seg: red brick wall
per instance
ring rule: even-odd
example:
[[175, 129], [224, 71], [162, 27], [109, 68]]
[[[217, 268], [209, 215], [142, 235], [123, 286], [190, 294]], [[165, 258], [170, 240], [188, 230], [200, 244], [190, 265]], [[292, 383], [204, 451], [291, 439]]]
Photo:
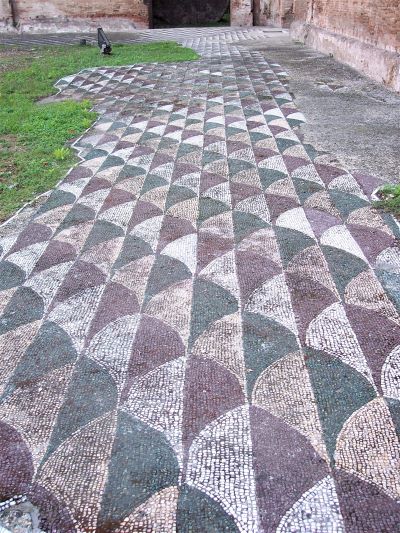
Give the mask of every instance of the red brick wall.
[[299, 21], [306, 21], [308, 17], [307, 16], [310, 9], [311, 12], [311, 8], [310, 1], [308, 0], [294, 0], [294, 4], [293, 8], [295, 19]]
[[293, 0], [231, 0], [231, 22], [232, 26], [268, 25], [273, 24], [279, 26], [287, 26], [291, 20], [293, 8]]
[[307, 44], [323, 52], [332, 54], [337, 59], [352, 66], [374, 79], [400, 92], [400, 0], [295, 0], [294, 8], [295, 20], [291, 27], [291, 33], [294, 38], [302, 40]]
[[12, 23], [12, 15], [9, 0], [0, 0], [0, 25], [9, 23], [8, 24]]
[[231, 26], [253, 26], [253, 21], [252, 0], [231, 0], [231, 8], [230, 6], [231, 14]]
[[296, 20], [305, 21], [307, 17], [307, 11], [311, 23], [320, 28], [384, 48], [400, 51], [400, 0], [295, 0], [295, 14]]
[[260, 24], [271, 24], [278, 26], [288, 26], [292, 20], [293, 16], [293, 6], [294, 0], [254, 0], [255, 3], [261, 3], [261, 9], [264, 14], [264, 18], [261, 18]]
[[278, 25], [278, 26], [282, 25], [281, 12], [281, 0], [270, 0], [269, 5], [269, 13], [270, 21], [274, 24]]
[[[141, 27], [148, 27], [149, 23], [149, 7], [151, 4], [151, 0], [38, 0], [14, 0], [16, 8], [16, 12], [17, 18], [20, 24], [25, 25], [50, 22], [56, 24], [58, 23], [63, 24], [70, 22], [74, 23], [80, 20], [98, 20], [111, 19], [129, 22], [134, 26]], [[0, 2], [8, 3], [8, 0], [0, 0]], [[0, 18], [2, 18], [2, 12], [0, 6]]]
[[[151, 26], [153, 0], [13, 0], [16, 7], [16, 18], [22, 27], [27, 30], [32, 29], [39, 31], [46, 28], [46, 24], [50, 23], [62, 30], [69, 29], [79, 29], [79, 25], [84, 21], [110, 19], [130, 22], [134, 26], [141, 28]], [[294, 0], [231, 0], [231, 25], [236, 26], [247, 26], [268, 24], [272, 20], [279, 25], [286, 12], [290, 11]], [[10, 13], [9, 0], [0, 0], [0, 22], [10, 22], [11, 18]], [[168, 0], [179, 4], [182, 0]]]
[[289, 26], [293, 19], [293, 8], [294, 0], [281, 0], [281, 17], [283, 25], [284, 26]]

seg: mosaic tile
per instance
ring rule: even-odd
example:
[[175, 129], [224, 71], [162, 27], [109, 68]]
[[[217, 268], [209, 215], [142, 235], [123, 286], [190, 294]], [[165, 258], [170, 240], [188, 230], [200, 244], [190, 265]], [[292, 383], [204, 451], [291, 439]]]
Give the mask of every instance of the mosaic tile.
[[90, 97], [100, 118], [75, 144], [81, 159], [36, 211], [21, 212], [0, 229], [0, 502], [25, 500], [38, 509], [42, 532], [249, 533], [353, 533], [397, 531], [400, 520], [400, 354], [399, 229], [392, 218], [373, 209], [369, 198], [380, 180], [333, 165], [331, 159], [300, 139], [298, 128], [305, 120], [290, 96], [287, 74], [259, 51], [240, 46], [243, 41], [266, 39], [263, 30], [210, 28], [138, 33], [141, 40], [174, 39], [199, 51], [199, 61], [87, 69], [58, 81], [61, 96]]

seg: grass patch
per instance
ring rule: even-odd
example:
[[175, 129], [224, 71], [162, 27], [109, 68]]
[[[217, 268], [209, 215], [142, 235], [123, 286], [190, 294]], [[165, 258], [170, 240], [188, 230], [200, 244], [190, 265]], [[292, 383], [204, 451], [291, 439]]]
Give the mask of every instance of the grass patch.
[[91, 111], [92, 104], [89, 100], [77, 101], [72, 100], [42, 104], [36, 103], [39, 99], [57, 93], [53, 83], [64, 76], [76, 73], [84, 68], [100, 66], [118, 66], [141, 63], [158, 62], [177, 62], [197, 59], [198, 55], [192, 50], [171, 42], [158, 43], [127, 45], [113, 45], [113, 53], [110, 57], [101, 55], [98, 48], [93, 46], [82, 46], [39, 47], [27, 52], [15, 51], [14, 55], [8, 48], [0, 49], [0, 62], [3, 67], [0, 71], [0, 221], [5, 219], [21, 206], [39, 194], [53, 187], [77, 160], [75, 152], [67, 145], [90, 127], [97, 115]]
[[396, 185], [387, 185], [381, 188], [378, 192], [379, 201], [375, 202], [375, 206], [384, 209], [384, 210], [393, 214], [400, 220], [400, 184]]

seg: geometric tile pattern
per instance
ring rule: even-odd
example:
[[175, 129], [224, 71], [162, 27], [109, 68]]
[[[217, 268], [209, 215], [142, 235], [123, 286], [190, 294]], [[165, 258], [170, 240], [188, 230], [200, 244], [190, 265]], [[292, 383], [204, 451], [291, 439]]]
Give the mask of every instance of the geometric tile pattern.
[[88, 69], [58, 82], [63, 96], [92, 96], [100, 117], [76, 144], [82, 160], [28, 219], [22, 213], [1, 228], [0, 297], [0, 500], [24, 495], [39, 508], [43, 532], [234, 532], [325, 533], [396, 531], [400, 522], [400, 334], [399, 301], [400, 254], [396, 241], [400, 233], [392, 218], [373, 210], [369, 199], [379, 180], [365, 174], [351, 174], [301, 140], [298, 127], [304, 120], [289, 95], [286, 75], [278, 64], [268, 63], [260, 52], [240, 48], [240, 39], [261, 37], [257, 31], [229, 30], [184, 40], [203, 55], [200, 61], [175, 64]]

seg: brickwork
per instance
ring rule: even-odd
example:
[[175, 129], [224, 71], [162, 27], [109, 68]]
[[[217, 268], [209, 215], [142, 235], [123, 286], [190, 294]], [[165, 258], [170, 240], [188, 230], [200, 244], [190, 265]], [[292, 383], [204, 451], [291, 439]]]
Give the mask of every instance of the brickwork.
[[285, 17], [287, 13], [292, 11], [293, 0], [231, 0], [231, 26], [261, 26], [275, 24], [273, 25], [281, 26], [285, 25]]
[[8, 0], [0, 0], [0, 27], [10, 24], [12, 25], [12, 17], [11, 8], [10, 4]]
[[283, 23], [284, 26], [288, 25], [293, 19], [293, 9], [294, 1], [292, 0], [281, 0], [281, 15]]
[[[100, 22], [107, 20], [114, 29], [144, 28], [149, 27], [151, 12], [151, 0], [120, 0], [112, 2], [108, 0], [84, 0], [77, 2], [73, 0], [47, 0], [39, 2], [33, 2], [29, 0], [13, 0], [14, 10], [14, 22], [23, 30], [40, 29], [47, 25], [53, 28], [60, 29], [90, 26], [95, 26]], [[7, 24], [12, 26], [12, 17], [9, 0], [0, 0], [0, 20]]]
[[280, 9], [281, 0], [270, 0], [269, 5], [269, 17], [272, 23], [280, 26], [281, 24], [281, 7]]
[[312, 12], [312, 23], [318, 27], [372, 44], [392, 50], [400, 51], [400, 17], [399, 13], [400, 7], [399, 0], [365, 0], [314, 0], [314, 8]]
[[[221, 18], [229, 3], [229, 0], [173, 0], [115, 0], [111, 3], [107, 0], [85, 0], [78, 2], [74, 0], [46, 0], [39, 2], [33, 2], [29, 0], [0, 0], [0, 24], [12, 30], [15, 26], [24, 31], [41, 31], [49, 29], [62, 31], [78, 29], [82, 30], [86, 26], [95, 26], [106, 19], [108, 30], [146, 28], [152, 25], [153, 16], [171, 26], [176, 26], [180, 24], [194, 24], [203, 25], [215, 22]], [[243, 26], [264, 25], [273, 23], [279, 26], [287, 24], [288, 20], [287, 15], [292, 12], [293, 0], [230, 0], [231, 8], [231, 26]], [[14, 5], [14, 13], [12, 13], [10, 5]]]
[[[263, 25], [273, 25], [286, 27], [292, 22], [293, 16], [293, 6], [294, 0], [253, 0], [253, 16], [251, 24], [256, 26]], [[243, 4], [243, 1], [238, 0], [234, 4]], [[246, 3], [251, 4], [250, 0]]]
[[294, 12], [295, 19], [299, 21], [304, 21], [308, 20], [308, 15], [311, 10], [310, 8], [310, 4], [309, 0], [294, 0], [293, 10]]
[[271, 4], [270, 0], [258, 0], [254, 5], [254, 25], [259, 26], [267, 25], [271, 23], [270, 16], [271, 9], [270, 4]]
[[294, 0], [294, 13], [295, 21], [292, 26], [292, 36], [301, 39], [308, 44], [324, 52], [331, 53], [339, 60], [347, 63], [380, 82], [400, 91], [400, 62], [398, 54], [400, 50], [400, 0], [325, 0]]
[[231, 0], [231, 22], [232, 26], [253, 26], [253, 21], [252, 0]]

